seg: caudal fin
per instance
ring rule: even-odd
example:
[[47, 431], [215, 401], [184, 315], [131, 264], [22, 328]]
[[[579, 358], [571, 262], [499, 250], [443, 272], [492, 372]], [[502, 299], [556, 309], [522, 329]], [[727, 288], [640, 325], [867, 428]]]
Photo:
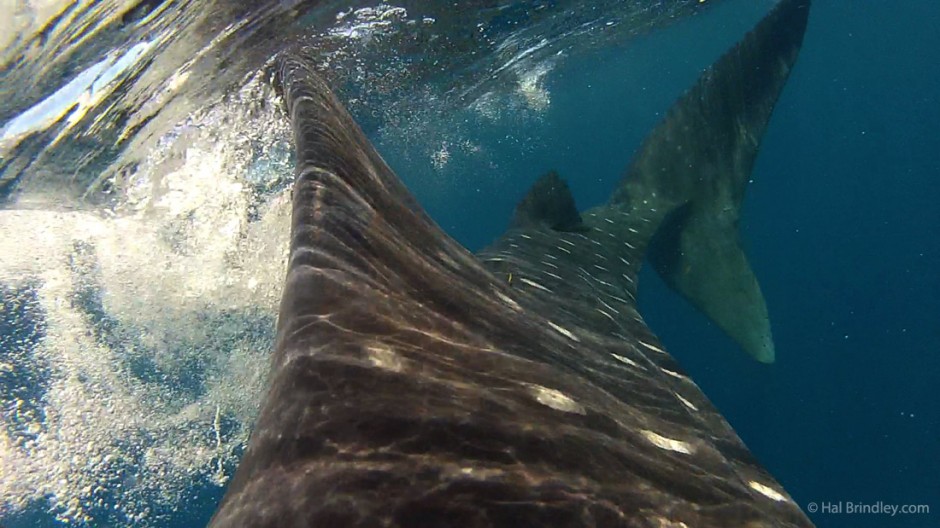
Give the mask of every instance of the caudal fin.
[[739, 241], [738, 220], [745, 190], [765, 131], [775, 105], [799, 53], [807, 23], [810, 0], [783, 0], [748, 34], [704, 73], [693, 87], [677, 101], [661, 124], [652, 132], [633, 161], [623, 182], [614, 194], [611, 204], [630, 210], [657, 211], [659, 226], [646, 255], [666, 282], [692, 302], [758, 361], [774, 362], [775, 354], [766, 306], [761, 290]]

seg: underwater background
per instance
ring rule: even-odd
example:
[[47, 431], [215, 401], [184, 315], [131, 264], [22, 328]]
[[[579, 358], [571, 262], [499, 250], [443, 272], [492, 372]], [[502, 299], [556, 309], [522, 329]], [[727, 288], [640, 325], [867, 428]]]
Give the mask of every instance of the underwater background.
[[[87, 11], [75, 7], [57, 23], [87, 37], [57, 41], [55, 30], [27, 46], [11, 37], [4, 45], [0, 114], [0, 389], [4, 425], [0, 445], [0, 524], [8, 528], [35, 526], [202, 526], [208, 521], [243, 448], [261, 389], [283, 272], [285, 196], [291, 173], [288, 125], [264, 79], [265, 62], [281, 48], [302, 41], [315, 55], [375, 145], [436, 221], [470, 250], [479, 250], [503, 232], [515, 204], [538, 176], [553, 168], [568, 180], [580, 209], [605, 201], [643, 138], [680, 93], [774, 4], [769, 0], [724, 0], [704, 2], [467, 2], [452, 21], [443, 2], [283, 4], [243, 11], [216, 1], [199, 19], [196, 2], [101, 3]], [[778, 361], [768, 366], [753, 361], [647, 269], [641, 274], [641, 314], [760, 460], [820, 527], [935, 527], [940, 521], [940, 204], [940, 5], [930, 0], [814, 1], [804, 47], [766, 134], [742, 215], [741, 233], [770, 308]], [[92, 71], [62, 109], [15, 120], [61, 86]], [[928, 505], [930, 511], [912, 514], [847, 513], [845, 504]], [[3, 8], [37, 17], [47, 3], [13, 2]], [[172, 47], [191, 32], [197, 53]], [[27, 34], [35, 29], [14, 16], [11, 31]], [[60, 65], [45, 54], [77, 49]], [[56, 67], [28, 69], [37, 60]]]

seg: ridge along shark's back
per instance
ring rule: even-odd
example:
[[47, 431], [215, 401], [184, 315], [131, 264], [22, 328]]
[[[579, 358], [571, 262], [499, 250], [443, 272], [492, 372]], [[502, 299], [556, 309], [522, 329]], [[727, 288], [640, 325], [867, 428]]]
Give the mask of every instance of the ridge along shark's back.
[[[699, 265], [714, 270], [728, 260], [741, 262], [733, 221], [711, 217], [731, 206], [735, 220], [745, 182], [775, 101], [796, 58], [808, 16], [809, 0], [782, 0], [759, 25], [703, 75], [650, 136], [611, 202], [580, 216], [559, 177], [545, 176], [518, 208], [510, 231], [476, 259], [429, 220], [329, 89], [302, 59], [283, 57], [275, 81], [291, 115], [297, 152], [290, 260], [268, 390], [247, 451], [211, 525], [217, 527], [523, 527], [548, 526], [744, 528], [813, 526], [779, 484], [758, 464], [719, 413], [667, 353], [636, 312], [635, 279], [644, 250], [650, 245], [683, 268]], [[725, 301], [712, 290], [697, 290], [684, 276], [670, 282], [717, 320], [748, 327], [752, 318], [726, 317], [753, 300], [753, 292]], [[722, 251], [685, 253], [685, 248], [715, 239], [735, 242]], [[679, 272], [665, 264], [659, 269], [668, 278]]]

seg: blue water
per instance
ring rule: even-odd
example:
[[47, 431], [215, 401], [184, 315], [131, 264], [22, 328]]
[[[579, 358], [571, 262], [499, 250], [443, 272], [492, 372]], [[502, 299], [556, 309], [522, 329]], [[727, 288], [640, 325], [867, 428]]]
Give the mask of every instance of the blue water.
[[[940, 405], [934, 388], [940, 384], [940, 88], [940, 5], [932, 0], [850, 2], [816, 0], [802, 53], [777, 108], [756, 166], [742, 218], [742, 235], [768, 302], [777, 347], [777, 364], [758, 365], [647, 269], [641, 274], [640, 299], [643, 316], [766, 467], [804, 509], [823, 508], [808, 514], [819, 527], [926, 528], [940, 526]], [[392, 139], [376, 137], [383, 154], [441, 226], [470, 249], [480, 249], [502, 233], [516, 202], [539, 175], [552, 168], [568, 179], [581, 209], [605, 201], [645, 134], [697, 75], [766, 12], [770, 1], [730, 0], [701, 16], [619, 46], [563, 62], [544, 79], [552, 104], [540, 116], [491, 122], [470, 111], [441, 117], [442, 122], [460, 124], [492, 163], [456, 155], [443, 172]], [[179, 513], [167, 513], [165, 526], [204, 526], [224, 490], [206, 485], [183, 497]], [[890, 515], [846, 513], [846, 503], [878, 504], [928, 505], [931, 513]], [[40, 511], [15, 518], [8, 528], [53, 525]], [[117, 523], [102, 512], [102, 526]], [[840, 503], [844, 512], [830, 511]]]
[[[761, 461], [806, 510], [813, 501], [822, 510], [809, 514], [818, 527], [940, 527], [940, 408], [935, 389], [940, 381], [940, 96], [940, 4], [930, 1], [857, 3], [817, 1], [800, 59], [778, 106], [755, 170], [742, 220], [743, 237], [769, 303], [778, 355], [776, 365], [758, 365], [647, 270], [641, 276], [640, 298], [643, 315]], [[758, 17], [766, 6], [737, 3], [617, 49], [608, 49], [552, 72], [548, 84], [553, 104], [536, 133], [543, 147], [519, 154], [520, 129], [486, 130], [488, 142], [502, 146], [501, 158], [515, 160], [502, 166], [501, 178], [476, 178], [473, 185], [453, 189], [445, 201], [434, 188], [411, 187], [448, 232], [473, 249], [485, 245], [501, 232], [516, 199], [541, 172], [554, 167], [569, 181], [581, 208], [605, 200], [641, 139], [677, 95]], [[847, 513], [848, 503], [928, 504], [930, 514]], [[407, 166], [399, 172], [408, 181]]]

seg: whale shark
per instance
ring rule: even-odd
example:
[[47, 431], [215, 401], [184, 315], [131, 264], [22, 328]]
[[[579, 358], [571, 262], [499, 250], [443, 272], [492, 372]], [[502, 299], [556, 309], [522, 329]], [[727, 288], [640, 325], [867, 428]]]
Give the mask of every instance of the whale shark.
[[216, 527], [588, 527], [757, 528], [812, 527], [812, 523], [782, 487], [757, 461], [725, 420], [644, 323], [636, 304], [637, 276], [643, 259], [757, 360], [771, 362], [775, 354], [763, 295], [739, 242], [737, 224], [745, 188], [773, 109], [797, 58], [808, 19], [810, 0], [782, 0], [745, 36], [701, 75], [645, 140], [607, 203], [579, 212], [565, 181], [556, 173], [544, 174], [517, 205], [505, 234], [475, 256], [443, 232], [421, 208], [307, 60], [288, 52], [281, 56], [272, 79], [292, 124], [296, 155], [289, 259], [267, 392], [245, 454], [209, 526]]

